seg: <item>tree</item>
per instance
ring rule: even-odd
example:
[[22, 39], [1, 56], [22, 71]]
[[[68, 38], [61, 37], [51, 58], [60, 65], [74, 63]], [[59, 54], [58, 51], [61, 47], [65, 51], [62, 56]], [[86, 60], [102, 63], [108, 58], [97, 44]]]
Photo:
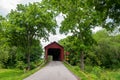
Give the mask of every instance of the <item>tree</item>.
[[[80, 53], [81, 52], [79, 52], [77, 47], [81, 46], [79, 45], [81, 44], [77, 45], [77, 41], [75, 36], [69, 36], [65, 38], [60, 40], [59, 42], [63, 47], [64, 45], [65, 55], [66, 58], [65, 58], [67, 62], [68, 62], [72, 65], [78, 65], [80, 62], [79, 58], [80, 56], [79, 57]], [[68, 53], [70, 54], [65, 54]]]
[[68, 36], [68, 37], [59, 41], [59, 43], [63, 46], [64, 46], [66, 52], [69, 52], [69, 55], [67, 56], [68, 58], [68, 62], [73, 65], [78, 65], [80, 62], [80, 65], [79, 65], [83, 71], [84, 69], [84, 60], [85, 62], [84, 58], [86, 57], [86, 53], [88, 53], [88, 52], [91, 47], [91, 46], [83, 44], [82, 40], [81, 40], [75, 35], [71, 35], [73, 36]]
[[6, 23], [6, 19], [4, 17], [0, 16], [0, 67], [4, 67], [4, 63], [6, 63], [9, 57], [9, 53], [10, 47], [8, 41], [7, 43], [8, 39], [6, 36], [5, 27]]
[[[43, 0], [44, 2], [49, 4], [48, 6], [58, 12], [58, 13], [61, 12], [65, 15], [64, 17], [64, 21], [62, 22], [62, 26], [60, 28], [60, 32], [63, 33], [73, 33], [73, 35], [77, 37], [77, 40], [83, 44], [83, 49], [81, 53], [81, 68], [83, 71], [84, 67], [84, 47], [86, 47], [91, 45], [95, 42], [94, 41], [92, 37], [92, 33], [91, 28], [93, 28], [96, 24], [97, 26], [97, 24], [99, 20], [94, 16], [97, 15], [94, 9], [95, 8], [91, 6], [87, 6], [87, 5], [91, 5], [86, 1], [88, 0], [74, 0], [76, 1], [70, 0], [69, 1], [61, 0], [57, 1], [53, 0]], [[79, 51], [81, 51], [80, 49]]]
[[76, 35], [78, 39], [82, 42], [84, 46], [88, 46], [93, 44], [94, 42], [93, 38], [91, 37], [92, 33], [91, 28], [98, 26], [100, 26], [107, 29], [108, 30], [112, 31], [117, 25], [118, 27], [120, 22], [119, 18], [120, 10], [120, 5], [119, 0], [114, 1], [108, 0], [90, 0], [92, 1], [86, 0], [73, 0], [75, 1], [71, 0], [68, 1], [62, 0], [57, 1], [53, 0], [43, 0], [44, 2], [48, 4], [49, 8], [51, 8], [58, 12], [59, 13], [63, 13], [64, 15], [63, 14], [64, 18], [64, 22], [63, 20], [62, 25], [60, 30], [62, 33], [66, 33], [70, 32], [74, 34], [72, 35]]
[[98, 60], [95, 60], [89, 56], [89, 57], [92, 63], [93, 61], [94, 63], [92, 64], [98, 65], [102, 67], [109, 68], [119, 68], [120, 64], [120, 55], [119, 57], [120, 51], [119, 50], [120, 46], [119, 41], [120, 43], [120, 35], [117, 35], [113, 36], [109, 35], [107, 31], [106, 30], [102, 30], [93, 35], [94, 39], [97, 41], [97, 45], [94, 45], [93, 49], [92, 50], [93, 53], [95, 53], [95, 55], [97, 59]]
[[97, 15], [99, 18], [100, 22], [98, 24], [107, 29], [108, 30], [112, 31], [113, 30], [117, 27], [119, 27], [120, 23], [119, 20], [120, 22], [120, 4], [119, 0], [114, 0], [116, 1], [110, 0], [93, 0], [89, 1], [90, 5], [88, 6], [93, 6], [94, 7], [96, 12], [98, 15]]
[[22, 51], [24, 55], [26, 55], [27, 62], [28, 66], [28, 71], [30, 68], [30, 60], [32, 53], [31, 55], [32, 49], [33, 44], [34, 46], [34, 40], [40, 40], [41, 38], [48, 39], [49, 34], [51, 33], [55, 34], [56, 20], [55, 22], [54, 16], [55, 18], [54, 12], [53, 12], [49, 9], [46, 8], [45, 5], [44, 5], [40, 3], [32, 3], [34, 4], [29, 3], [28, 5], [23, 5], [21, 4], [17, 5], [17, 6], [16, 10], [11, 10], [11, 11], [8, 15], [7, 17], [9, 21], [11, 29], [9, 33], [12, 35], [8, 37], [10, 38], [9, 42], [11, 42], [11, 45], [17, 46], [20, 50], [21, 51]]

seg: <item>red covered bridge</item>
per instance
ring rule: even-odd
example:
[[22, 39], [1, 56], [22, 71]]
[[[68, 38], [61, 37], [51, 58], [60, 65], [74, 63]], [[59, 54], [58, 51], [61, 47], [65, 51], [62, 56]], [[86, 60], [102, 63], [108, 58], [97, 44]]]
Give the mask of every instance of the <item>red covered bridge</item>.
[[49, 55], [52, 56], [54, 61], [63, 61], [64, 59], [64, 49], [61, 45], [56, 42], [52, 42], [52, 43], [47, 45], [46, 47], [45, 45], [45, 59], [47, 60]]

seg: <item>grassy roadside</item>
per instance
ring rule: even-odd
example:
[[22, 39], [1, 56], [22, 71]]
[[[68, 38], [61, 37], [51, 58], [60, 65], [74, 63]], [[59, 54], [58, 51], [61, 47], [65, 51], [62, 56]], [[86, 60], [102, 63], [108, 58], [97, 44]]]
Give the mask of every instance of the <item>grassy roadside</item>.
[[89, 68], [87, 69], [91, 69], [91, 71], [84, 71], [86, 72], [81, 71], [79, 67], [77, 66], [72, 66], [68, 64], [65, 62], [64, 61], [64, 65], [72, 72], [81, 80], [120, 80], [120, 69], [116, 70], [110, 70], [102, 69], [99, 67], [95, 67]]
[[45, 63], [46, 64], [42, 64], [38, 67], [30, 71], [24, 73], [24, 71], [23, 70], [15, 69], [0, 69], [0, 80], [22, 80], [26, 77], [32, 74], [40, 69], [47, 64]]
[[82, 71], [76, 66], [74, 67], [70, 65], [65, 62], [64, 61], [64, 65], [72, 72], [74, 73], [72, 74], [74, 74], [81, 80], [93, 80], [92, 77], [91, 77], [87, 74]]

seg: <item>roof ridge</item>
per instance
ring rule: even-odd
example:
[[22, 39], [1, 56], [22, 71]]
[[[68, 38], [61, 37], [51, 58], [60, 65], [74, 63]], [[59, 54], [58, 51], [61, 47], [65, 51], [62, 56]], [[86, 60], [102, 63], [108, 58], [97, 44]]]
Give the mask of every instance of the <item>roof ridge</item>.
[[55, 43], [61, 47], [64, 48], [64, 47], [55, 41], [54, 41], [50, 43], [43, 48], [45, 48], [50, 45], [54, 44]]

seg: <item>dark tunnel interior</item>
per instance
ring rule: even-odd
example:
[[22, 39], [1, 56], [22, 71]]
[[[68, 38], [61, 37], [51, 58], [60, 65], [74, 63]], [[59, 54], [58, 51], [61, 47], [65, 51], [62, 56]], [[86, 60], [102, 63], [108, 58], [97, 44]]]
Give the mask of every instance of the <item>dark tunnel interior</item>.
[[60, 61], [60, 49], [56, 48], [52, 48], [48, 49], [48, 55], [52, 56], [53, 61]]

